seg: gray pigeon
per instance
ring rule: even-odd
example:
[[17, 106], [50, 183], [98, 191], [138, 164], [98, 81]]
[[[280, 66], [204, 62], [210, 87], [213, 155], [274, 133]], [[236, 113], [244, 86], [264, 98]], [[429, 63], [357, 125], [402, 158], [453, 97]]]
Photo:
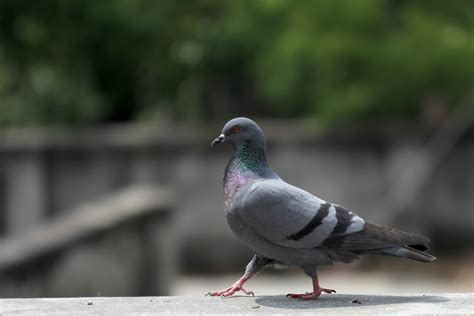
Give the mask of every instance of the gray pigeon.
[[243, 287], [244, 283], [254, 276], [266, 266], [299, 266], [312, 280], [313, 292], [304, 294], [288, 294], [289, 297], [307, 300], [317, 298], [323, 292], [332, 294], [335, 290], [319, 287], [317, 268], [337, 262], [348, 263], [358, 259], [359, 255], [384, 255], [402, 257], [424, 262], [431, 262], [437, 259], [424, 251], [428, 250], [429, 239], [426, 237], [368, 223], [354, 213], [336, 204], [327, 202], [299, 188], [286, 183], [268, 165], [266, 158], [265, 138], [261, 129], [255, 122], [247, 118], [239, 117], [231, 120], [225, 125], [220, 136], [212, 142], [212, 146], [222, 143], [231, 143], [234, 149], [224, 172], [224, 209], [228, 223], [233, 232], [255, 252], [242, 277], [231, 286], [223, 291], [209, 292], [210, 296], [229, 296], [239, 291], [249, 294], [254, 294]]

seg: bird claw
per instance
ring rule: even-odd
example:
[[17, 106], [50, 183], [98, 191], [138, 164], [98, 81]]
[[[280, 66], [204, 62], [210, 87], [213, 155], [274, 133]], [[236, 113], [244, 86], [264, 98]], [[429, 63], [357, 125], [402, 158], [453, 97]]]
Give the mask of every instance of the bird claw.
[[335, 293], [337, 292], [333, 289], [320, 288], [320, 291], [325, 293], [332, 294], [330, 293]]
[[255, 295], [253, 291], [248, 291], [242, 287], [240, 287], [240, 291], [241, 291], [245, 294], [251, 296], [255, 296]]

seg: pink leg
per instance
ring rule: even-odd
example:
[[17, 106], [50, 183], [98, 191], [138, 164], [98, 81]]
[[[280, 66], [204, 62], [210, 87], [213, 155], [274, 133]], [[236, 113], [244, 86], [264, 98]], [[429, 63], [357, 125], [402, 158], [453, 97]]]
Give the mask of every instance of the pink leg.
[[225, 297], [233, 295], [236, 292], [241, 291], [247, 295], [251, 295], [254, 296], [254, 293], [243, 288], [244, 283], [250, 279], [254, 274], [253, 274], [249, 276], [244, 275], [232, 285], [224, 290], [220, 291], [213, 292], [209, 292], [205, 295], [208, 296], [218, 296]]
[[321, 288], [319, 284], [317, 276], [316, 276], [312, 279], [313, 287], [313, 291], [312, 293], [298, 294], [288, 294], [287, 297], [294, 298], [300, 298], [304, 300], [311, 300], [316, 298], [320, 296], [323, 292], [328, 294], [332, 293], [336, 293], [336, 291], [331, 289]]

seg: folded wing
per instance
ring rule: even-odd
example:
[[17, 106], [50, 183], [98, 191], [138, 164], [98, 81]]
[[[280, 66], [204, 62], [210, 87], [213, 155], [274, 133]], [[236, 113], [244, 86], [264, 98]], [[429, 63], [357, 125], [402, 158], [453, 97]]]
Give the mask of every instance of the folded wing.
[[244, 192], [245, 197], [238, 208], [239, 216], [255, 233], [271, 242], [280, 246], [298, 248], [314, 248], [320, 246], [327, 238], [346, 235], [363, 230], [365, 221], [353, 213], [337, 205], [326, 202], [303, 190], [288, 184], [280, 179], [259, 181], [255, 183]]

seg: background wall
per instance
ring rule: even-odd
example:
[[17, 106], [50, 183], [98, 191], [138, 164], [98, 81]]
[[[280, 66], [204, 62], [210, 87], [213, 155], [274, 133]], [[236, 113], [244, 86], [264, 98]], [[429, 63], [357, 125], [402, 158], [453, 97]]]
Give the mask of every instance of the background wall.
[[[2, 199], [5, 203], [0, 211], [4, 220], [4, 236], [17, 236], [41, 223], [61, 216], [88, 201], [93, 201], [135, 184], [152, 184], [171, 188], [177, 197], [173, 203], [176, 220], [173, 230], [173, 246], [177, 248], [182, 271], [199, 273], [239, 271], [250, 255], [249, 250], [237, 241], [228, 228], [222, 212], [222, 174], [231, 149], [224, 146], [211, 149], [209, 143], [220, 129], [207, 127], [195, 132], [199, 125], [177, 125], [170, 126], [125, 126], [96, 129], [78, 129], [60, 132], [56, 131], [10, 130], [0, 145], [4, 169]], [[262, 126], [267, 131], [269, 160], [274, 169], [286, 180], [331, 201], [335, 201], [352, 209], [370, 221], [427, 234], [433, 239], [434, 251], [460, 253], [470, 250], [473, 240], [472, 234], [473, 174], [474, 143], [470, 134], [459, 140], [449, 155], [433, 166], [426, 175], [416, 165], [426, 158], [428, 145], [420, 131], [399, 133], [398, 128], [372, 129], [355, 128], [322, 133], [309, 121], [263, 121]]]

